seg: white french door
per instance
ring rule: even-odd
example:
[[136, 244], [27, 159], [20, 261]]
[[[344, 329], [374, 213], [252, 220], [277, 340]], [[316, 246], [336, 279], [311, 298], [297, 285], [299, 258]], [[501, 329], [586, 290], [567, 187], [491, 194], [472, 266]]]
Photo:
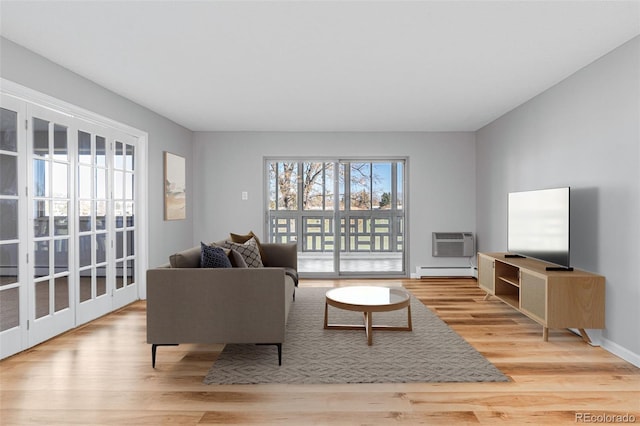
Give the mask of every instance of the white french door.
[[114, 308], [118, 308], [129, 303], [138, 296], [138, 288], [136, 274], [137, 269], [136, 238], [136, 199], [135, 195], [136, 169], [136, 150], [134, 138], [127, 135], [118, 135], [113, 144], [114, 149], [113, 156], [113, 194], [114, 216], [112, 222], [115, 236], [114, 241], [114, 264], [115, 280], [113, 300]]
[[140, 271], [147, 262], [140, 262], [140, 226], [135, 219], [143, 204], [138, 199], [141, 170], [146, 166], [141, 160], [138, 137], [112, 127], [48, 108], [2, 93], [0, 116], [0, 359], [11, 355], [127, 304], [139, 298]]
[[26, 164], [24, 163], [26, 144], [19, 142], [26, 140], [26, 128], [21, 124], [25, 122], [25, 104], [3, 94], [0, 98], [0, 357], [3, 358], [21, 350], [27, 345], [28, 336], [26, 327], [27, 315], [27, 266], [26, 256], [27, 246], [26, 229], [27, 221], [23, 219], [26, 215], [27, 205], [25, 186], [26, 182]]
[[89, 321], [110, 311], [112, 306], [111, 296], [108, 291], [113, 273], [108, 266], [111, 249], [109, 230], [109, 223], [111, 219], [109, 197], [110, 167], [109, 142], [106, 129], [83, 123], [77, 131], [77, 193], [76, 197], [78, 212], [76, 216], [77, 242], [77, 311], [76, 316], [79, 324]]
[[27, 212], [29, 228], [27, 234], [29, 280], [27, 291], [29, 304], [28, 315], [29, 345], [34, 345], [73, 327], [75, 322], [74, 301], [75, 277], [72, 273], [73, 263], [73, 244], [71, 239], [75, 231], [74, 221], [75, 211], [73, 203], [74, 193], [71, 183], [75, 181], [75, 174], [71, 164], [74, 139], [72, 124], [68, 117], [30, 104], [27, 108], [27, 158], [31, 158], [27, 165], [27, 176], [28, 200], [30, 207]]

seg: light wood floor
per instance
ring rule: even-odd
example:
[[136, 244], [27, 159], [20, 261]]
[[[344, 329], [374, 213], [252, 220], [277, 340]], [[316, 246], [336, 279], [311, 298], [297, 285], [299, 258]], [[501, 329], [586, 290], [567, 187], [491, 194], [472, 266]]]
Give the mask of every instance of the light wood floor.
[[[513, 380], [508, 383], [318, 385], [246, 385], [206, 386], [201, 383], [221, 347], [217, 345], [184, 345], [159, 349], [157, 369], [151, 368], [145, 328], [145, 302], [137, 302], [117, 312], [0, 362], [0, 425], [106, 424], [292, 424], [296, 425], [327, 424], [353, 425], [358, 424], [509, 424], [576, 424], [576, 413], [593, 416], [630, 414], [640, 423], [640, 370], [600, 348], [587, 345], [580, 338], [565, 330], [551, 330], [548, 343], [542, 342], [541, 327], [495, 299], [485, 301], [474, 279], [440, 279], [436, 280], [394, 280], [392, 284], [404, 285], [500, 369]], [[307, 281], [302, 286], [369, 284], [373, 281]], [[377, 280], [375, 284], [389, 283]]]

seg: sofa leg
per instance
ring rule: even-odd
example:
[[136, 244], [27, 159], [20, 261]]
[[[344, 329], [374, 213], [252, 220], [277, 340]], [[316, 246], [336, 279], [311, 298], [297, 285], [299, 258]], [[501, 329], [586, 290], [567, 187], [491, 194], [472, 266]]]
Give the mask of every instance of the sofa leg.
[[258, 343], [255, 345], [273, 345], [277, 346], [278, 352], [278, 360], [280, 367], [282, 364], [282, 343]]
[[178, 344], [152, 344], [152, 368], [155, 368], [156, 358], [157, 347], [160, 346], [178, 346]]

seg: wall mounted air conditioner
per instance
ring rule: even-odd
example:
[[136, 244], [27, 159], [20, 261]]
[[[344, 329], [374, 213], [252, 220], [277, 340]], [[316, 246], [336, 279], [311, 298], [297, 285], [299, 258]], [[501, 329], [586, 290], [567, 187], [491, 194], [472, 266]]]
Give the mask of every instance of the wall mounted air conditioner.
[[432, 232], [432, 256], [437, 257], [471, 257], [475, 255], [475, 246], [473, 233], [467, 232]]

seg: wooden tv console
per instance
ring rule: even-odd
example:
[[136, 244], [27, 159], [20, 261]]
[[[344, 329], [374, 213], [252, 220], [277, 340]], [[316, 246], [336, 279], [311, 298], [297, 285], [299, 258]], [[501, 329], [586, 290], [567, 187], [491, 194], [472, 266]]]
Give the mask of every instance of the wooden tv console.
[[605, 277], [581, 270], [563, 271], [547, 271], [546, 267], [554, 265], [541, 261], [528, 258], [507, 258], [504, 253], [478, 253], [478, 286], [487, 293], [485, 300], [492, 295], [526, 315], [543, 326], [543, 340], [548, 342], [548, 328], [574, 328], [579, 330], [585, 342], [591, 343], [585, 329], [603, 329], [605, 320]]

